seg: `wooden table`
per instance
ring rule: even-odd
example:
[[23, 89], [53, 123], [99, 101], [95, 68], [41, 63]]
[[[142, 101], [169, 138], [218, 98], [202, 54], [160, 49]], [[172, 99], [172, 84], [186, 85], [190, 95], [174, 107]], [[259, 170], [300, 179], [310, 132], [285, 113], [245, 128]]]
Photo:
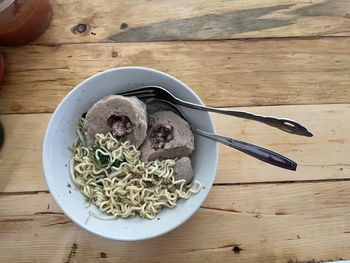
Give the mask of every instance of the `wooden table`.
[[[283, 0], [250, 1], [168, 0], [139, 1], [135, 0], [102, 1], [90, 0], [53, 0], [54, 16], [48, 30], [34, 43], [16, 48], [0, 48], [6, 62], [6, 76], [0, 88], [0, 118], [6, 128], [6, 142], [0, 153], [0, 261], [7, 262], [261, 262], [298, 262], [334, 260], [350, 257], [350, 18], [350, 0], [315, 0], [311, 1]], [[129, 243], [106, 240], [84, 231], [69, 220], [54, 203], [47, 189], [41, 169], [41, 147], [44, 133], [50, 116], [61, 99], [77, 84], [85, 78], [102, 70], [127, 65], [145, 66], [168, 72], [186, 83], [198, 93], [207, 105], [242, 109], [261, 114], [292, 118], [308, 126], [316, 135], [312, 138], [294, 136], [258, 123], [220, 115], [213, 115], [218, 133], [268, 147], [297, 161], [299, 165], [297, 172], [290, 172], [268, 165], [227, 147], [220, 147], [220, 161], [214, 186], [202, 208], [184, 225], [164, 236], [146, 241]]]

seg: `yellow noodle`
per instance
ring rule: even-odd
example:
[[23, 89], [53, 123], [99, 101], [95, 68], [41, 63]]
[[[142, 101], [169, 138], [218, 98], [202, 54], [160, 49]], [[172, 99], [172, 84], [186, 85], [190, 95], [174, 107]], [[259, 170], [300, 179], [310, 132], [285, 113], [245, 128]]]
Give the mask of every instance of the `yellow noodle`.
[[[170, 159], [162, 161], [157, 160], [145, 163], [140, 160], [140, 152], [129, 142], [118, 142], [110, 133], [104, 134], [96, 134], [95, 139], [95, 145], [92, 147], [87, 147], [81, 131], [84, 124], [82, 119], [79, 126], [78, 139], [74, 142], [73, 157], [70, 164], [71, 177], [74, 183], [88, 200], [109, 216], [102, 219], [112, 219], [120, 217], [124, 218], [131, 217], [138, 215], [144, 218], [153, 219], [165, 207], [171, 208], [176, 206], [179, 199], [188, 199], [192, 194], [197, 193], [201, 190], [201, 184], [197, 181], [194, 182], [195, 188], [190, 184], [185, 185], [185, 180], [181, 180], [175, 181], [173, 174], [175, 161]], [[103, 166], [99, 163], [103, 155], [109, 162]], [[118, 167], [112, 166], [116, 161], [120, 161]], [[98, 217], [90, 212], [90, 216]]]

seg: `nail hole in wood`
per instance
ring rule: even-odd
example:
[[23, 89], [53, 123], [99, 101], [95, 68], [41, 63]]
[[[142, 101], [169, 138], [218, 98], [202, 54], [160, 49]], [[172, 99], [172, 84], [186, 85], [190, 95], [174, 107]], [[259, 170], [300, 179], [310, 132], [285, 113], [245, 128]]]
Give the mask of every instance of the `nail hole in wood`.
[[74, 34], [81, 34], [85, 32], [89, 29], [90, 26], [88, 24], [80, 23], [79, 24], [74, 26], [71, 30]]
[[123, 29], [121, 30], [126, 29], [128, 28], [128, 24], [127, 23], [123, 23], [120, 25], [120, 29]]
[[86, 24], [78, 24], [77, 27], [77, 31], [78, 33], [82, 33], [86, 31], [87, 29], [87, 28]]
[[111, 57], [112, 56], [114, 58], [118, 57], [118, 52], [116, 51], [112, 51]]
[[235, 254], [239, 254], [241, 250], [239, 246], [234, 246], [232, 250]]

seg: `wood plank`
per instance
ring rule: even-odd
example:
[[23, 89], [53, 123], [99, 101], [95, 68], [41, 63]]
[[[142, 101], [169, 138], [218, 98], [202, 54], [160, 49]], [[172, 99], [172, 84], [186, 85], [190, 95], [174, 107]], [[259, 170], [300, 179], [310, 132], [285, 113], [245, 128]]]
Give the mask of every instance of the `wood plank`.
[[[350, 3], [346, 0], [315, 0], [311, 1], [287, 0], [244, 1], [246, 0], [228, 1], [189, 0], [168, 1], [154, 0], [150, 1], [126, 0], [113, 1], [75, 0], [52, 0], [54, 11], [53, 20], [44, 35], [35, 42], [38, 43], [61, 43], [104, 42], [108, 41], [123, 42], [136, 42], [174, 40], [194, 40], [273, 37], [326, 36], [349, 36], [349, 14]], [[74, 28], [80, 24], [86, 25], [86, 30], [79, 33]]]
[[[291, 118], [299, 121], [309, 127], [315, 134], [314, 138], [309, 138], [291, 135], [265, 125], [221, 115], [213, 115], [217, 128], [217, 133], [261, 145], [281, 153], [298, 162], [299, 166], [296, 172], [287, 171], [261, 162], [236, 150], [220, 145], [219, 165], [215, 183], [238, 183], [315, 180], [334, 179], [348, 179], [350, 175], [350, 161], [348, 154], [350, 143], [348, 136], [350, 128], [349, 118], [350, 114], [350, 104], [344, 105], [325, 105], [291, 106], [259, 107], [242, 108], [260, 114]], [[1, 115], [0, 120], [4, 123], [7, 138], [4, 147], [0, 153], [0, 192], [48, 190], [41, 171], [41, 148], [43, 136], [51, 114], [31, 114], [15, 115]]]
[[44, 135], [50, 116], [49, 114], [41, 114], [39, 115], [16, 115], [0, 116], [0, 120], [3, 124], [5, 128], [5, 143], [0, 152], [0, 192], [21, 191], [28, 191], [47, 190], [47, 186], [42, 174], [41, 157], [41, 152]]
[[135, 65], [155, 68], [169, 73], [188, 84], [208, 105], [221, 107], [296, 104], [349, 103], [350, 99], [350, 58], [348, 50], [350, 38], [338, 38], [336, 39], [302, 40], [227, 41], [114, 44], [84, 44], [44, 46], [33, 45], [16, 48], [2, 48], [1, 53], [5, 55], [6, 74], [0, 90], [0, 113], [17, 113], [52, 112], [61, 99], [76, 85], [84, 79], [100, 71], [114, 67]]
[[0, 195], [0, 252], [5, 262], [51, 261], [56, 262], [141, 262], [183, 262], [287, 262], [299, 260], [303, 262], [307, 260], [324, 261], [350, 257], [349, 235], [350, 229], [350, 215], [349, 211], [350, 201], [350, 182], [305, 183], [222, 186], [215, 186], [201, 209], [184, 225], [164, 236], [147, 241], [130, 243], [110, 241], [93, 235], [81, 229], [63, 215], [48, 194], [14, 195]]

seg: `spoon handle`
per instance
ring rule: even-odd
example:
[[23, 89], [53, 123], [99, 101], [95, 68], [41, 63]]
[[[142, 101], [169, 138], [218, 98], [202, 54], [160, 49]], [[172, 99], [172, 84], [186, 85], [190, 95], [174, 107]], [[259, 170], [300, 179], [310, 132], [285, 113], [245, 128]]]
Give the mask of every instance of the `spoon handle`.
[[218, 135], [201, 130], [197, 128], [191, 127], [192, 131], [200, 135], [207, 138], [221, 143], [228, 146], [236, 149], [258, 159], [265, 162], [282, 168], [295, 171], [297, 167], [297, 163], [282, 155], [262, 147], [245, 142], [226, 137]]
[[312, 137], [313, 135], [307, 128], [296, 122], [292, 120], [286, 119], [280, 119], [275, 117], [269, 116], [256, 115], [248, 112], [222, 109], [209, 107], [204, 106], [181, 100], [181, 99], [176, 98], [176, 103], [182, 106], [200, 110], [218, 113], [241, 118], [248, 119], [260, 122], [274, 127], [289, 133], [308, 137]]

